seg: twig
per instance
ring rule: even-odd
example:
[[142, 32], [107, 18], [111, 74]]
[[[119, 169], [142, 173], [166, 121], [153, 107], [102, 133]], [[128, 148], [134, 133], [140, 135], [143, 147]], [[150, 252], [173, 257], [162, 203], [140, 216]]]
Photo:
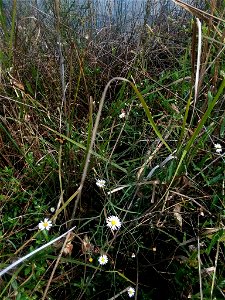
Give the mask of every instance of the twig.
[[211, 290], [210, 295], [211, 293], [211, 300], [213, 296], [214, 285], [215, 285], [216, 272], [218, 260], [219, 254], [219, 242], [218, 240], [217, 245], [215, 260], [215, 264], [213, 276], [212, 281]]
[[90, 160], [92, 149], [96, 138], [98, 127], [99, 124], [102, 111], [104, 102], [106, 97], [106, 94], [110, 86], [113, 81], [119, 80], [127, 82], [131, 82], [130, 81], [124, 78], [120, 77], [114, 77], [106, 85], [101, 98], [97, 115], [95, 123], [92, 134], [92, 136], [88, 151], [83, 171], [79, 189], [80, 189], [79, 195], [78, 193], [74, 206], [74, 207], [71, 218], [71, 220], [73, 220], [79, 203], [82, 191], [87, 174], [87, 172]]
[[60, 252], [60, 254], [59, 254], [54, 267], [51, 274], [46, 287], [42, 299], [43, 300], [46, 298], [47, 294], [48, 291], [54, 275], [59, 263], [62, 256], [63, 251], [67, 243], [70, 236], [70, 233], [68, 233], [65, 240]]
[[[200, 238], [198, 234], [197, 238], [197, 242], [198, 254], [198, 265], [199, 277], [199, 281], [200, 295], [200, 299], [203, 300], [203, 296], [202, 283], [202, 278], [201, 263], [200, 248]], [[198, 226], [199, 224], [199, 219], [198, 221]]]

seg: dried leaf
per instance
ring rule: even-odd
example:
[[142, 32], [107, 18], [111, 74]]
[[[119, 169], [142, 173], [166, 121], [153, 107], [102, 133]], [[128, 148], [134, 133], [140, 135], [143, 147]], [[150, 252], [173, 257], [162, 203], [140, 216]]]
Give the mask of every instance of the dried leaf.
[[180, 203], [177, 203], [174, 208], [173, 213], [174, 211], [174, 216], [178, 223], [182, 230], [182, 217], [180, 213], [181, 211], [181, 207], [182, 207]]
[[[67, 237], [63, 237], [63, 238], [53, 243], [53, 247], [56, 249], [60, 249], [63, 245], [65, 241], [65, 238]], [[69, 236], [67, 240], [67, 244], [71, 243], [75, 236], [75, 233], [71, 231], [69, 234]]]
[[63, 250], [63, 254], [67, 255], [71, 255], [73, 247], [73, 245], [70, 241], [69, 243], [67, 243]]
[[211, 267], [205, 268], [201, 271], [203, 276], [210, 275], [215, 272], [216, 268], [213, 266]]
[[91, 254], [94, 250], [94, 245], [90, 243], [90, 241], [87, 235], [85, 235], [83, 240], [82, 241], [82, 253], [85, 254]]

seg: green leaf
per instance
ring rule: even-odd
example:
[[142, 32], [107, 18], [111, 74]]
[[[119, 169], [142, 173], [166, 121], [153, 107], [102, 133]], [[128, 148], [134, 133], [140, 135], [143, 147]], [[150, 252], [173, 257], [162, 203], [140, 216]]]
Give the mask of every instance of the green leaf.
[[209, 255], [214, 245], [219, 241], [220, 241], [221, 238], [224, 234], [224, 230], [222, 229], [220, 230], [215, 234], [214, 234], [210, 243], [208, 247], [205, 252], [206, 252], [207, 255]]
[[[86, 151], [87, 151], [87, 147], [79, 143], [64, 135], [44, 125], [43, 126], [52, 132], [56, 134], [66, 140], [70, 142], [80, 148]], [[96, 151], [91, 150], [91, 154], [96, 157], [108, 163], [114, 167], [115, 167], [120, 170], [124, 172], [125, 173], [127, 173], [127, 170], [121, 167], [117, 164], [111, 161], [95, 152]]]
[[224, 137], [225, 127], [225, 118], [224, 116], [222, 123], [221, 124], [220, 133], [220, 137], [223, 138]]

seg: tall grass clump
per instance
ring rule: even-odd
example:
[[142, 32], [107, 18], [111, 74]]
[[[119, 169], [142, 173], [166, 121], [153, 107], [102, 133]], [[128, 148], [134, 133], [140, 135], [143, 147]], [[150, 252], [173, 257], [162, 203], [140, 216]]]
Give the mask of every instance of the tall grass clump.
[[224, 262], [224, 185], [224, 134], [225, 130], [224, 105], [225, 74], [224, 63], [224, 1], [218, 1], [153, 1], [99, 1], [6, 1], [0, 0], [0, 191], [0, 299], [32, 300], [37, 299], [150, 299], [225, 299]]

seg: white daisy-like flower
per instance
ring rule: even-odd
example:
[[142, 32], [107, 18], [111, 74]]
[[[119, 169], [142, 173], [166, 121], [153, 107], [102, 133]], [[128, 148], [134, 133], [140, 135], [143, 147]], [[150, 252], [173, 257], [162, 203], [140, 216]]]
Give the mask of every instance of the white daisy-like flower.
[[108, 257], [104, 254], [102, 255], [98, 258], [98, 261], [100, 265], [104, 265], [107, 264], [108, 260]]
[[218, 144], [214, 144], [215, 150], [217, 153], [221, 153], [222, 151], [222, 146], [221, 145], [217, 143]]
[[40, 230], [45, 230], [43, 229], [49, 230], [52, 225], [52, 221], [48, 220], [48, 218], [45, 218], [43, 222], [42, 220], [38, 225], [38, 226]]
[[134, 296], [135, 294], [135, 289], [131, 287], [128, 287], [127, 291], [128, 293], [128, 295], [130, 298]]
[[122, 119], [126, 117], [126, 115], [125, 111], [122, 111], [120, 115], [119, 116], [120, 119]]
[[101, 188], [104, 188], [105, 187], [106, 181], [102, 179], [98, 179], [96, 182], [96, 185]]
[[51, 207], [50, 210], [53, 214], [55, 212], [55, 208], [53, 207]]
[[107, 225], [110, 229], [115, 230], [121, 229], [120, 228], [122, 224], [120, 220], [117, 216], [111, 216], [106, 219]]

